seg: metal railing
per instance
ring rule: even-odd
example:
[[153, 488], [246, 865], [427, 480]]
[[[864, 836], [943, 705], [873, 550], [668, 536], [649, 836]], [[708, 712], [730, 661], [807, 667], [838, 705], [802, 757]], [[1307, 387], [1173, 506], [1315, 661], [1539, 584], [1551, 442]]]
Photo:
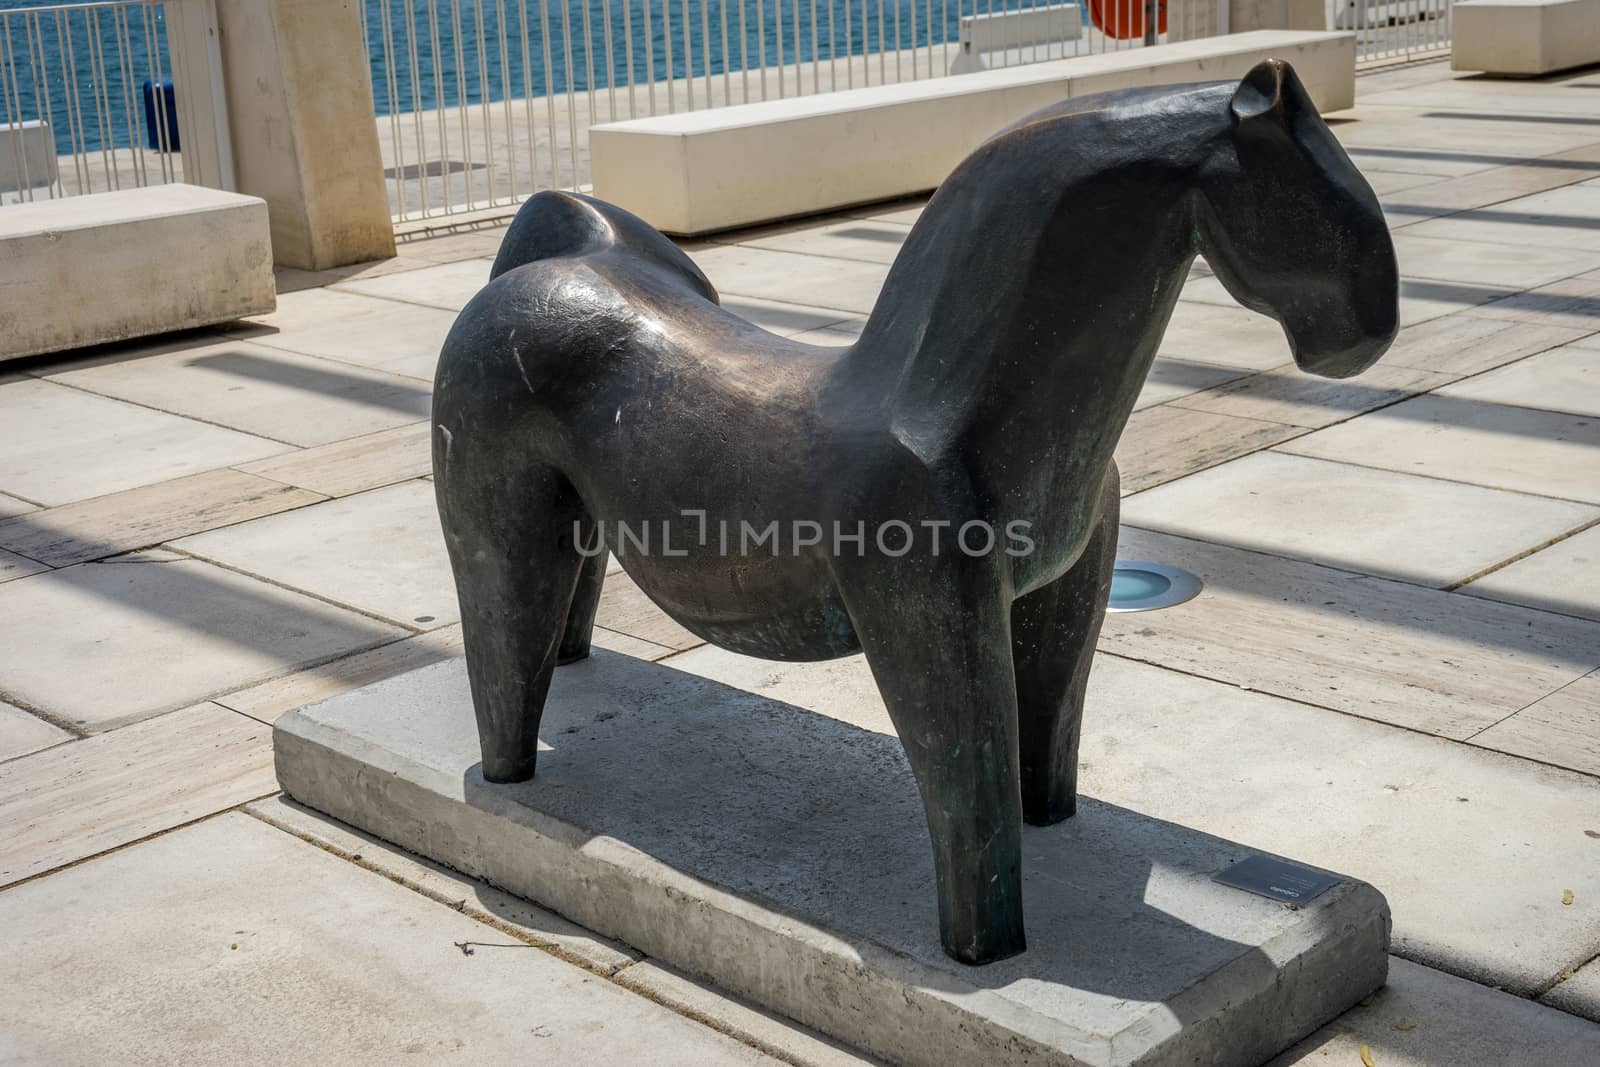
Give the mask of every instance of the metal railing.
[[588, 180], [588, 129], [598, 123], [946, 76], [954, 72], [1104, 52], [1225, 32], [1225, 0], [1161, 0], [1156, 31], [1148, 34], [1145, 0], [990, 0], [366, 0], [360, 5], [392, 211], [398, 223], [508, 207], [541, 188], [582, 188]]
[[0, 10], [0, 205], [183, 180], [171, 65], [166, 36], [165, 4], [160, 0], [93, 0], [73, 3], [29, 3]]
[[1420, 60], [1449, 54], [1451, 46], [1451, 0], [1332, 0], [1329, 24], [1332, 29], [1350, 31], [1356, 34], [1358, 66], [1367, 67]]

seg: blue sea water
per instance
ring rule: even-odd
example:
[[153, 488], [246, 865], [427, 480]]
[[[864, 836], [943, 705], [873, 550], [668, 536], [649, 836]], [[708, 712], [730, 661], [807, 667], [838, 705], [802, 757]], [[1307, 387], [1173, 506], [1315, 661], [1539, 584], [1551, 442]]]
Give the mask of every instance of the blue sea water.
[[[1033, 0], [510, 0], [361, 0], [378, 115], [521, 96], [627, 85], [630, 69], [635, 84], [668, 76], [695, 76], [782, 62], [791, 64], [923, 45], [954, 38], [960, 15], [1034, 6]], [[22, 119], [51, 119], [59, 152], [71, 152], [74, 138], [88, 151], [127, 146], [144, 132], [143, 82], [173, 76], [159, 7], [146, 19], [144, 8], [81, 9], [64, 14], [0, 15], [0, 70], [15, 69], [15, 86], [0, 91], [0, 123]], [[0, 0], [0, 12], [40, 7], [60, 0]], [[702, 28], [708, 30], [709, 50], [703, 49]], [[666, 40], [670, 7], [672, 40]]]

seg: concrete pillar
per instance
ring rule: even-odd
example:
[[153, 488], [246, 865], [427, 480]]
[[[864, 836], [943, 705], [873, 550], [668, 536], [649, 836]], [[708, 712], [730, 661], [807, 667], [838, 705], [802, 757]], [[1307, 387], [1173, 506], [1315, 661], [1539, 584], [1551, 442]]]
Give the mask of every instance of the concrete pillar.
[[381, 160], [371, 87], [355, 0], [216, 0], [222, 78], [231, 140], [234, 184], [238, 192], [260, 197], [268, 203], [274, 258], [277, 265], [314, 270], [394, 256], [395, 243]]

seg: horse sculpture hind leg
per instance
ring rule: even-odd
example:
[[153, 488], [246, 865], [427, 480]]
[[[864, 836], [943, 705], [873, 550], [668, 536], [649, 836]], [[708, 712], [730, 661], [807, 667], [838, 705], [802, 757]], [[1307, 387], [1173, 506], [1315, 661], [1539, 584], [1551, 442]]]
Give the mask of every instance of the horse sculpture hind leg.
[[1096, 527], [1074, 567], [1053, 582], [1017, 600], [1012, 607], [1012, 636], [1018, 706], [1023, 817], [1030, 825], [1050, 825], [1075, 813], [1079, 742], [1085, 692], [1097, 640], [1108, 601], [1114, 567], [1120, 509], [1120, 478], [1113, 463], [1102, 487]]
[[593, 543], [584, 547], [594, 553], [585, 557], [568, 612], [557, 656], [557, 666], [564, 665], [586, 658], [590, 652], [594, 624], [609, 558], [609, 553], [596, 531]]
[[[435, 443], [436, 491], [457, 586], [485, 779], [496, 782], [523, 781], [535, 773], [540, 717], [559, 652], [576, 654], [579, 643], [587, 654], [588, 636], [605, 564], [603, 555], [584, 559], [573, 542], [575, 529], [592, 538], [593, 529], [574, 490], [559, 473], [549, 468], [499, 464], [493, 455], [467, 456], [460, 451], [468, 445], [441, 432]], [[581, 617], [575, 627], [568, 624], [574, 608]], [[479, 438], [481, 447], [499, 439], [493, 435]], [[578, 604], [580, 580], [587, 600]]]

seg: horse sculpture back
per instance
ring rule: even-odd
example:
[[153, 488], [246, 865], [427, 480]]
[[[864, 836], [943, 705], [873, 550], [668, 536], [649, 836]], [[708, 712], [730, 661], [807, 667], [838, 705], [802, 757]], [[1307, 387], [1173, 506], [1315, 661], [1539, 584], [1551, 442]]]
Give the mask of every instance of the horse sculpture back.
[[909, 235], [857, 344], [825, 349], [776, 337], [720, 309], [714, 287], [675, 245], [626, 211], [576, 194], [542, 193], [524, 205], [504, 241], [491, 282], [464, 310], [446, 342], [436, 378], [434, 463], [440, 511], [461, 601], [466, 651], [487, 780], [516, 782], [534, 774], [539, 718], [554, 668], [586, 655], [609, 549], [656, 604], [692, 632], [727, 649], [767, 658], [813, 660], [864, 650], [922, 792], [934, 847], [942, 944], [956, 959], [979, 964], [1022, 951], [1021, 822], [1050, 823], [1073, 815], [1083, 694], [1114, 564], [1119, 490], [1112, 455], [1196, 253], [1243, 304], [1277, 318], [1301, 367], [1336, 378], [1359, 372], [1383, 353], [1396, 332], [1398, 284], [1393, 249], [1376, 200], [1284, 63], [1265, 62], [1240, 82], [1128, 91], [1070, 100], [1032, 115], [982, 144], [940, 188]]

